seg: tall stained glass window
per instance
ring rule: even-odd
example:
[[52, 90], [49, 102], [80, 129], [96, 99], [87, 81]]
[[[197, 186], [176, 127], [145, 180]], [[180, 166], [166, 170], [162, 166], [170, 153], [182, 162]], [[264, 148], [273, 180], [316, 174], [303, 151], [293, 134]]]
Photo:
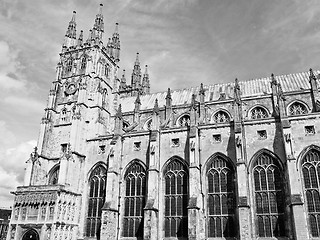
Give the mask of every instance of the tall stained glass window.
[[211, 162], [208, 168], [207, 175], [207, 185], [208, 183], [207, 200], [208, 215], [207, 219], [208, 237], [235, 237], [236, 233], [235, 212], [235, 198], [234, 171], [232, 165], [225, 159], [220, 156], [216, 156]]
[[164, 172], [165, 186], [165, 237], [188, 237], [188, 223], [187, 214], [188, 192], [188, 174], [186, 166], [178, 159], [173, 159], [167, 166]]
[[253, 178], [254, 184], [255, 206], [257, 232], [260, 237], [281, 237], [285, 236], [284, 201], [284, 189], [283, 174], [279, 165], [278, 161], [268, 153], [264, 152], [258, 156], [253, 167]]
[[146, 183], [146, 174], [145, 170], [141, 164], [134, 162], [128, 169], [125, 176], [125, 196], [124, 200], [125, 204], [124, 208], [123, 231], [123, 237], [132, 237], [143, 238], [143, 210], [145, 205]]
[[302, 169], [304, 185], [304, 189], [307, 208], [308, 218], [308, 223], [309, 227], [312, 237], [320, 237], [320, 193], [319, 195], [320, 187], [320, 151], [314, 149], [310, 149], [304, 156], [302, 160]]
[[92, 172], [89, 179], [89, 191], [88, 208], [86, 226], [86, 237], [95, 237], [100, 232], [101, 222], [101, 218], [102, 208], [105, 201], [106, 179], [106, 175], [107, 171], [103, 166], [99, 165]]

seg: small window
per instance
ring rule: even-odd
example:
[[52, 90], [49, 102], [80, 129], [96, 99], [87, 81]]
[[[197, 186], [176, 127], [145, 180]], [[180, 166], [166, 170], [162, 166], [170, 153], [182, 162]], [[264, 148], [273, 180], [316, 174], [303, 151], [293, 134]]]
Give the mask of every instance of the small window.
[[105, 152], [105, 147], [107, 146], [104, 145], [100, 145], [102, 146], [99, 146], [98, 154], [104, 154]]
[[66, 71], [67, 73], [71, 72], [73, 63], [72, 59], [69, 59], [67, 62], [66, 67]]
[[259, 130], [258, 132], [257, 130], [258, 139], [261, 140], [267, 139], [267, 134], [266, 130]]
[[141, 149], [141, 142], [134, 142], [134, 150], [136, 151], [140, 151]]
[[180, 146], [179, 139], [180, 138], [174, 138], [176, 139], [172, 139], [171, 142], [172, 143], [171, 146], [174, 147], [179, 147]]
[[213, 142], [216, 143], [220, 143], [222, 141], [221, 138], [221, 134], [214, 134], [213, 137]]
[[61, 152], [64, 153], [67, 151], [68, 144], [66, 142], [65, 144], [61, 144]]
[[313, 126], [305, 126], [305, 134], [306, 136], [311, 135], [315, 135], [315, 127]]

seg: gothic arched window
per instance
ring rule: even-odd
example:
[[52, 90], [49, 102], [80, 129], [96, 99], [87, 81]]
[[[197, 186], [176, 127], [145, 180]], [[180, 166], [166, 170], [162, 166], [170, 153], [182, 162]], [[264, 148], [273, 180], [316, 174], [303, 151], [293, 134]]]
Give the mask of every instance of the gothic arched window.
[[125, 185], [126, 185], [124, 202], [125, 202], [124, 210], [123, 229], [123, 237], [143, 237], [143, 210], [145, 205], [146, 183], [146, 176], [145, 169], [139, 163], [135, 162], [129, 168], [126, 173], [125, 178]]
[[320, 151], [314, 149], [310, 149], [305, 155], [302, 160], [302, 169], [304, 185], [304, 189], [307, 208], [308, 217], [308, 221], [309, 227], [312, 237], [320, 237], [320, 178], [319, 180], [320, 174]]
[[259, 237], [285, 237], [284, 212], [285, 212], [284, 199], [285, 196], [284, 191], [283, 173], [281, 169], [277, 160], [268, 153], [262, 152], [257, 158], [253, 166], [253, 175], [254, 189], [256, 222], [257, 232]]
[[173, 159], [166, 167], [164, 172], [165, 186], [165, 237], [188, 237], [188, 221], [187, 214], [188, 192], [188, 175], [186, 166], [178, 159]]
[[268, 113], [266, 109], [262, 107], [257, 107], [253, 108], [250, 112], [250, 118], [253, 119], [261, 119], [266, 118], [268, 117]]
[[66, 73], [67, 73], [71, 72], [73, 63], [73, 61], [71, 58], [67, 60], [66, 67]]
[[106, 181], [106, 175], [107, 171], [102, 165], [98, 165], [92, 172], [89, 178], [89, 193], [88, 206], [86, 226], [86, 237], [95, 237], [100, 232], [101, 222], [101, 215], [102, 211], [101, 209], [105, 201]]
[[215, 123], [226, 123], [230, 122], [230, 118], [228, 114], [224, 111], [219, 111], [213, 115], [212, 121]]
[[144, 129], [147, 130], [151, 130], [152, 124], [152, 119], [148, 119], [150, 120], [147, 120], [144, 126]]
[[207, 182], [208, 186], [207, 190], [207, 202], [208, 214], [207, 223], [208, 233], [208, 237], [235, 237], [236, 235], [235, 210], [235, 199], [234, 170], [231, 164], [225, 159], [220, 156], [216, 156], [211, 162], [208, 168], [207, 175]]
[[67, 110], [68, 109], [64, 108], [61, 110], [61, 120], [62, 122], [66, 122], [67, 120]]
[[298, 115], [307, 114], [308, 112], [307, 107], [303, 104], [299, 102], [296, 102], [292, 103], [289, 107], [289, 115]]
[[50, 172], [49, 175], [49, 179], [48, 184], [51, 185], [56, 185], [58, 184], [58, 180], [59, 176], [60, 166], [58, 166], [54, 167]]
[[178, 121], [177, 125], [181, 127], [190, 126], [190, 116], [187, 114], [186, 114], [182, 116], [178, 119]]

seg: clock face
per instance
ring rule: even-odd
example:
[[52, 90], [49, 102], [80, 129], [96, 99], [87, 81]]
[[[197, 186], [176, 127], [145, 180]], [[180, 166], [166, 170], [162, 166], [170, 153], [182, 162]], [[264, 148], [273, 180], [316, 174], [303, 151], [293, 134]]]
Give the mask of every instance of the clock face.
[[74, 83], [70, 83], [67, 87], [65, 92], [69, 95], [74, 94], [75, 93], [77, 89]]

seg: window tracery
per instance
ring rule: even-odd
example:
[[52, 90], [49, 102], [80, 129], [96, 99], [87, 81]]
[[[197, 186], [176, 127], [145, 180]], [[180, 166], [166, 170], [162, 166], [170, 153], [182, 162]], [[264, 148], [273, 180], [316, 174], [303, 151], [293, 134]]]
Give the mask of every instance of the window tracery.
[[252, 109], [250, 113], [250, 118], [253, 119], [263, 119], [268, 117], [268, 113], [267, 113], [266, 109], [265, 109], [262, 107], [256, 107]]
[[308, 112], [308, 111], [305, 105], [299, 102], [295, 102], [291, 104], [289, 108], [289, 115], [298, 115], [307, 114]]
[[81, 64], [80, 69], [83, 70], [86, 68], [86, 59], [84, 56], [81, 60]]
[[216, 123], [226, 123], [230, 122], [230, 118], [228, 114], [224, 111], [218, 111], [218, 112], [214, 114], [213, 118], [213, 122]]
[[190, 116], [186, 114], [182, 116], [181, 116], [178, 121], [178, 126], [182, 127], [189, 126], [190, 126]]
[[305, 155], [302, 160], [302, 170], [304, 186], [304, 192], [306, 201], [308, 218], [308, 223], [309, 227], [312, 237], [320, 237], [320, 178], [319, 180], [320, 174], [320, 152], [315, 149], [310, 149]]
[[236, 230], [235, 215], [235, 198], [234, 191], [235, 193], [234, 178], [234, 172], [233, 168], [230, 163], [223, 158], [217, 155], [213, 160], [209, 166], [207, 174], [207, 182], [208, 186], [207, 199], [208, 216], [207, 221], [208, 233], [208, 237], [235, 237], [236, 235], [235, 228]]
[[150, 120], [147, 120], [144, 126], [144, 129], [147, 130], [151, 130], [152, 124], [152, 119], [148, 119]]
[[281, 237], [285, 236], [284, 215], [284, 185], [282, 177], [283, 173], [282, 173], [277, 161], [273, 157], [266, 153], [262, 153], [256, 160], [253, 169], [253, 174], [254, 190], [256, 209], [255, 208], [257, 227], [257, 232], [259, 237]]
[[188, 176], [186, 167], [177, 159], [173, 159], [167, 166], [164, 173], [165, 183], [165, 237], [187, 237], [188, 233], [187, 202], [188, 204]]
[[54, 168], [49, 177], [49, 179], [48, 184], [51, 185], [56, 185], [58, 184], [58, 180], [59, 176], [60, 166], [56, 166], [58, 167], [55, 167], [55, 170]]
[[101, 215], [102, 211], [101, 209], [105, 201], [106, 178], [107, 171], [103, 166], [99, 165], [92, 172], [88, 181], [89, 185], [89, 190], [88, 209], [87, 213], [86, 232], [86, 237], [95, 237], [98, 232], [100, 232], [101, 222]]
[[127, 171], [125, 178], [125, 183], [126, 185], [124, 202], [125, 202], [124, 210], [123, 229], [123, 237], [143, 237], [143, 210], [145, 205], [146, 183], [146, 174], [144, 168], [138, 163], [133, 163]]
[[71, 72], [73, 64], [73, 60], [71, 58], [67, 60], [66, 67], [66, 73], [67, 73]]

